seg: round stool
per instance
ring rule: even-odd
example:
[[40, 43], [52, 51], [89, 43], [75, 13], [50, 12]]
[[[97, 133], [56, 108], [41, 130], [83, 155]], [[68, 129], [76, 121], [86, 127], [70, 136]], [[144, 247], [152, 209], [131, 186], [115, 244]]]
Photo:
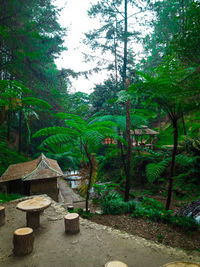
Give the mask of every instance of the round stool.
[[79, 221], [79, 214], [75, 213], [71, 213], [67, 214], [64, 218], [65, 228], [65, 232], [71, 234], [75, 234], [79, 232], [80, 232]]
[[105, 267], [128, 267], [128, 265], [122, 262], [118, 261], [109, 261], [111, 262], [107, 262], [105, 265]]
[[5, 223], [5, 207], [1, 206], [0, 207], [0, 226], [4, 225]]
[[34, 237], [33, 233], [33, 229], [28, 227], [24, 227], [26, 228], [20, 228], [16, 230], [15, 231], [13, 237], [13, 241], [14, 249], [13, 251], [15, 255], [20, 256], [25, 255], [31, 253], [33, 249]]

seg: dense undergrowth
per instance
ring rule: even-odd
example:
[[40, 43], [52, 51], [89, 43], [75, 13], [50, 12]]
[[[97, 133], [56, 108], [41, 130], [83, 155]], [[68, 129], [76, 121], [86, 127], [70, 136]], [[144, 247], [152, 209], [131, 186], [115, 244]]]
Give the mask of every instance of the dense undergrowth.
[[8, 202], [16, 199], [22, 198], [24, 196], [17, 194], [6, 194], [0, 193], [0, 203]]

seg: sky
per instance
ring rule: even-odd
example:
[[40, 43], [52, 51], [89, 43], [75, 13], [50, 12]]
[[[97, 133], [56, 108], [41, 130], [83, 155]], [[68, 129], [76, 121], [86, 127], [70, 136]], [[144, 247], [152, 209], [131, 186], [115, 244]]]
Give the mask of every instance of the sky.
[[[86, 71], [96, 67], [96, 64], [91, 62], [89, 63], [84, 62], [84, 57], [81, 52], [87, 52], [91, 55], [91, 50], [80, 42], [84, 37], [84, 33], [88, 32], [98, 26], [99, 22], [89, 18], [86, 11], [90, 8], [91, 4], [95, 4], [99, 0], [54, 0], [54, 4], [58, 7], [63, 8], [60, 14], [59, 20], [60, 26], [68, 28], [67, 33], [64, 39], [64, 44], [69, 49], [63, 52], [60, 57], [56, 60], [56, 64], [59, 69], [63, 68], [75, 70], [73, 71], [77, 72], [82, 71]], [[105, 71], [97, 74], [93, 74], [87, 79], [81, 75], [78, 79], [71, 79], [73, 85], [68, 87], [72, 93], [80, 91], [90, 94], [95, 85], [103, 82], [107, 77]], [[141, 51], [141, 45], [134, 44], [134, 51]]]
[[[81, 40], [84, 36], [84, 33], [93, 28], [93, 25], [97, 24], [87, 16], [87, 11], [91, 4], [91, 0], [56, 0], [55, 3], [58, 7], [64, 7], [60, 14], [59, 21], [62, 27], [68, 28], [67, 34], [64, 39], [65, 40], [65, 44], [68, 50], [62, 53], [60, 57], [56, 60], [56, 64], [59, 69], [64, 68], [69, 68], [77, 72], [81, 71], [85, 71], [90, 69], [96, 66], [91, 63], [84, 63], [84, 57], [81, 52], [85, 52], [87, 48], [81, 44]], [[94, 74], [88, 79], [81, 77], [77, 79], [71, 79], [73, 86], [69, 88], [71, 92], [79, 91], [89, 93], [91, 93], [95, 83], [101, 83], [106, 78], [105, 74], [100, 73], [98, 74]], [[93, 4], [96, 0], [92, 0]]]

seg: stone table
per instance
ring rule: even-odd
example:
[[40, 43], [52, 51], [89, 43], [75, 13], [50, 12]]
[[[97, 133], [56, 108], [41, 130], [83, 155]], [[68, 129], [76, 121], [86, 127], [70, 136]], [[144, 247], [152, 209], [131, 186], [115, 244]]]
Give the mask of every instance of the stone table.
[[47, 208], [51, 205], [51, 201], [50, 200], [43, 197], [38, 197], [40, 196], [27, 200], [23, 201], [19, 203], [18, 203], [16, 208], [22, 211], [26, 212], [26, 214], [27, 226], [34, 229], [38, 228], [40, 225], [40, 214], [43, 210]]

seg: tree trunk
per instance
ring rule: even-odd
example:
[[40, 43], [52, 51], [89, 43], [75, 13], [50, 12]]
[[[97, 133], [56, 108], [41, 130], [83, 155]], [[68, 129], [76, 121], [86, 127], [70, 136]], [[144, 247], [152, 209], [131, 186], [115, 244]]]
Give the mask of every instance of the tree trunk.
[[86, 197], [86, 212], [90, 211], [88, 209], [89, 198], [90, 194], [90, 189], [92, 181], [93, 167], [92, 160], [88, 152], [87, 147], [88, 146], [84, 146], [85, 151], [88, 159], [89, 161], [89, 179], [87, 188]]
[[18, 153], [21, 154], [22, 139], [22, 112], [20, 109], [19, 116], [19, 124], [18, 128], [19, 126], [18, 130], [19, 138], [18, 149]]
[[10, 126], [11, 122], [11, 114], [10, 109], [8, 109], [7, 116], [7, 141], [10, 141], [10, 137], [11, 125]]
[[123, 64], [123, 85], [125, 86], [126, 79], [127, 63], [127, 45], [128, 39], [127, 37], [128, 25], [127, 8], [127, 0], [125, 0], [124, 3], [124, 47]]
[[169, 184], [168, 188], [168, 192], [166, 204], [166, 209], [169, 210], [171, 202], [172, 193], [173, 181], [175, 165], [175, 158], [177, 153], [178, 141], [178, 130], [177, 119], [176, 117], [173, 121], [174, 135], [174, 143], [172, 157], [170, 172]]
[[130, 182], [130, 176], [131, 162], [132, 148], [132, 144], [130, 128], [131, 124], [130, 117], [130, 100], [128, 100], [126, 104], [126, 134], [128, 143], [127, 152], [127, 157], [126, 176], [125, 193], [124, 200], [127, 201], [129, 200]]
[[[117, 85], [118, 79], [118, 73], [117, 58], [117, 48], [116, 37], [117, 33], [115, 32], [114, 39], [114, 54], [115, 62], [114, 60], [115, 64], [114, 62], [115, 68], [115, 77], [116, 83]], [[118, 31], [117, 30], [117, 20], [116, 22], [116, 26], [115, 31]]]
[[181, 113], [181, 118], [183, 127], [184, 135], [187, 135], [187, 131], [185, 125], [184, 115], [182, 114]]

